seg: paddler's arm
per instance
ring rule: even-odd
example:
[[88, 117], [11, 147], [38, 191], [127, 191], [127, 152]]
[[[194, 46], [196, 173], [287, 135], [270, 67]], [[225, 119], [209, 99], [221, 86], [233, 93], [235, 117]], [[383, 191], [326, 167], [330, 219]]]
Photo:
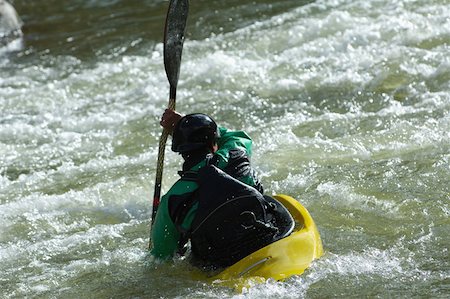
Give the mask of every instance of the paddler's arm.
[[[183, 180], [178, 180], [171, 188], [168, 193], [163, 196], [158, 210], [156, 216], [154, 224], [152, 229], [151, 236], [152, 243], [151, 254], [160, 259], [166, 260], [172, 258], [179, 249], [179, 243], [181, 235], [174, 223], [174, 220], [171, 216], [176, 208], [177, 200], [183, 200], [183, 197], [189, 196], [198, 187], [196, 182]], [[188, 230], [195, 215], [197, 206], [196, 204], [187, 214], [181, 226], [183, 229]]]
[[151, 253], [154, 257], [165, 260], [172, 258], [178, 247], [178, 242], [180, 235], [172, 221], [169, 214], [168, 203], [168, 199], [169, 195], [167, 194], [162, 197], [161, 202], [156, 215], [151, 233], [151, 245], [152, 243]]
[[[224, 128], [220, 128], [220, 132], [221, 136], [218, 141], [218, 151], [214, 154], [220, 158], [217, 165], [220, 169], [224, 169], [227, 167], [231, 157], [229, 156], [233, 155], [234, 157], [231, 159], [236, 159], [237, 156], [239, 160], [242, 158], [245, 160], [250, 161], [251, 156], [252, 152], [252, 140], [248, 134], [243, 131], [230, 131]], [[254, 170], [248, 164], [248, 168], [245, 175], [238, 177], [240, 181], [255, 188], [262, 193], [264, 193], [264, 189], [258, 176]], [[244, 151], [247, 157], [245, 159], [242, 155]], [[238, 152], [234, 151], [237, 149], [239, 150]]]
[[[168, 259], [172, 257], [178, 248], [178, 241], [180, 238], [180, 234], [176, 228], [169, 214], [169, 199], [175, 189], [177, 191], [177, 182], [169, 191], [168, 193], [163, 196], [154, 221], [151, 233], [151, 254], [156, 257], [162, 259]], [[172, 135], [175, 125], [183, 115], [171, 109], [166, 109], [161, 117], [160, 125]]]
[[220, 127], [220, 137], [217, 142], [218, 146], [218, 150], [215, 154], [220, 157], [219, 165], [219, 169], [225, 167], [228, 162], [229, 158], [229, 151], [233, 149], [240, 149], [245, 151], [250, 158], [252, 151], [252, 140], [248, 134], [243, 131], [232, 131], [227, 129], [223, 127]]
[[160, 121], [160, 125], [169, 132], [170, 135], [172, 135], [174, 128], [177, 123], [183, 116], [182, 114], [174, 110], [168, 109], [166, 109], [163, 114]]

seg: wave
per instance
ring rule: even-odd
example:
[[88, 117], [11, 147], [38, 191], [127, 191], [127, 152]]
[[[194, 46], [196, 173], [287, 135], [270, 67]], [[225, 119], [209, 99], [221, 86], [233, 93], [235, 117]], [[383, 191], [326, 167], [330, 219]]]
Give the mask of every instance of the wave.
[[4, 0], [0, 0], [0, 54], [3, 47], [6, 50], [18, 50], [22, 48], [20, 40], [23, 35], [21, 28], [22, 28], [23, 23], [16, 11], [14, 7], [9, 3]]

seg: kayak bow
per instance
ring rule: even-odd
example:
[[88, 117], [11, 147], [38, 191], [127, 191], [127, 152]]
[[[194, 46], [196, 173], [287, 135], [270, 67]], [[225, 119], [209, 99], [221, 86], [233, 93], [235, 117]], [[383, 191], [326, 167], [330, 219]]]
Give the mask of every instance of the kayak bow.
[[212, 283], [217, 283], [223, 285], [232, 286], [236, 288], [243, 288], [248, 280], [262, 282], [270, 278], [276, 280], [283, 280], [294, 275], [300, 275], [311, 265], [312, 261], [323, 255], [323, 249], [321, 239], [317, 228], [311, 216], [305, 207], [292, 197], [285, 195], [277, 195], [273, 197], [281, 202], [289, 211], [293, 217], [296, 223], [293, 233], [287, 237], [266, 246], [244, 258], [215, 276], [211, 278]]

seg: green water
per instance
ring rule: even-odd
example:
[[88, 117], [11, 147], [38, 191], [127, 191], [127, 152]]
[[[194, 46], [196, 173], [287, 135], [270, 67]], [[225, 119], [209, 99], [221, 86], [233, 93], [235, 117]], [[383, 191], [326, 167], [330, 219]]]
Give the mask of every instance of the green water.
[[[450, 170], [450, 3], [445, 0], [421, 1], [351, 0], [321, 1], [191, 1], [176, 107], [183, 113], [205, 112], [230, 129], [244, 129], [254, 138], [253, 163], [261, 175], [268, 194], [286, 193], [300, 200], [310, 211], [321, 233], [326, 254], [305, 273], [282, 282], [268, 281], [237, 294], [231, 289], [215, 287], [192, 278], [190, 265], [180, 258], [170, 263], [159, 263], [146, 256], [159, 134], [159, 118], [167, 105], [169, 89], [162, 61], [162, 35], [168, 1], [78, 0], [65, 3], [58, 1], [13, 1], [24, 23], [22, 39], [0, 49], [0, 298], [408, 298], [446, 298], [450, 296], [450, 262], [449, 258]], [[168, 150], [165, 162], [163, 192], [176, 180], [181, 158]]]

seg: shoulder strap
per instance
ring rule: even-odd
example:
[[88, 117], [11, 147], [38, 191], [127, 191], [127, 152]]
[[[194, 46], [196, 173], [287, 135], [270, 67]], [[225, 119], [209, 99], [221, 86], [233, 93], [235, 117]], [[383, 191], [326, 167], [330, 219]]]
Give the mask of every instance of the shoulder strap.
[[174, 224], [181, 236], [178, 242], [178, 253], [183, 255], [186, 250], [186, 245], [188, 241], [191, 236], [191, 229], [185, 229], [182, 225], [188, 213], [194, 205], [198, 202], [197, 196], [197, 190], [191, 194], [185, 199], [183, 201], [179, 206], [174, 213]]
[[[194, 205], [198, 200], [198, 193], [199, 192], [195, 191], [187, 197], [182, 199], [182, 203], [178, 205], [176, 209], [173, 214], [173, 221], [177, 228], [182, 234], [188, 232], [182, 228], [182, 224], [186, 216], [189, 211]], [[198, 184], [198, 179], [199, 175], [198, 171], [189, 170], [187, 171], [180, 171], [177, 173], [181, 176], [180, 180], [187, 181], [197, 182]], [[206, 166], [208, 166], [212, 163], [217, 163], [218, 159], [212, 154], [206, 155]]]
[[[178, 171], [178, 175], [179, 174], [181, 178], [179, 179], [186, 181], [192, 181], [197, 182], [198, 180], [198, 171], [188, 170], [186, 171]], [[216, 155], [212, 154], [208, 154], [205, 159], [205, 166], [207, 166], [212, 165], [217, 166], [219, 161], [219, 157]]]
[[193, 171], [189, 170], [190, 171], [179, 171], [178, 173], [180, 176], [181, 177], [180, 180], [188, 181], [192, 181], [196, 182], [197, 181], [198, 173], [197, 171]]
[[211, 154], [207, 156], [206, 160], [206, 164], [205, 166], [213, 165], [217, 167], [219, 162], [219, 156], [214, 154]]

